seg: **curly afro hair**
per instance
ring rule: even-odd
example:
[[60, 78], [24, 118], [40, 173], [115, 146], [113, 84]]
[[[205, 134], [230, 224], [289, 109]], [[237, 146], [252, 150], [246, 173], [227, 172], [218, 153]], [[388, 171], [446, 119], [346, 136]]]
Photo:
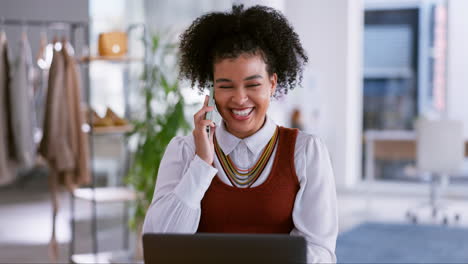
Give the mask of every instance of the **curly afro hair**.
[[307, 63], [308, 59], [297, 35], [285, 17], [275, 9], [263, 6], [254, 6], [244, 10], [243, 5], [234, 5], [231, 12], [215, 12], [206, 14], [196, 19], [186, 31], [180, 37], [180, 79], [186, 78], [191, 81], [191, 87], [197, 86], [201, 92], [212, 84], [213, 78], [213, 66], [216, 61], [227, 58], [235, 58], [242, 54], [261, 55], [266, 64], [268, 74], [276, 73], [278, 77], [277, 87], [274, 97], [287, 93], [302, 81], [303, 66]]

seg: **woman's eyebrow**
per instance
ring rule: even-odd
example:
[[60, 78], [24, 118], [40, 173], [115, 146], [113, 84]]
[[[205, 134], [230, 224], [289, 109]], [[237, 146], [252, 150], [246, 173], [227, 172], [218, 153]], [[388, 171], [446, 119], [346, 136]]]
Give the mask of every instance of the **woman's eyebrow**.
[[221, 79], [217, 79], [215, 82], [215, 83], [224, 82], [233, 82], [231, 80], [224, 78], [219, 78]]
[[[245, 78], [244, 81], [256, 79], [260, 79], [264, 78], [262, 76], [257, 74], [258, 75], [253, 75]], [[232, 80], [225, 78], [220, 78], [215, 80], [215, 83], [224, 82], [232, 82]]]
[[257, 74], [258, 75], [253, 75], [248, 77], [244, 79], [245, 81], [255, 79], [262, 79], [263, 77], [262, 76]]

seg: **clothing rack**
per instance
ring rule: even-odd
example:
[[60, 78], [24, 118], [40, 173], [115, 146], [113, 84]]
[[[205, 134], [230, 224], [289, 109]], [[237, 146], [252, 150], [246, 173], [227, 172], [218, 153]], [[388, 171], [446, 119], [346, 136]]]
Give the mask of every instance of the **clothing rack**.
[[13, 19], [8, 19], [0, 18], [0, 28], [4, 26], [20, 26], [24, 27], [25, 26], [30, 27], [28, 26], [41, 27], [54, 28], [56, 29], [61, 27], [64, 29], [68, 29], [69, 32], [72, 33], [70, 37], [70, 41], [75, 47], [76, 41], [75, 36], [76, 30], [80, 29], [80, 28], [84, 30], [84, 39], [85, 43], [89, 43], [89, 26], [88, 22], [75, 22], [55, 20], [35, 20]]
[[[56, 29], [68, 31], [70, 34], [70, 42], [77, 51], [76, 43], [77, 44], [76, 34], [79, 29], [83, 29], [83, 44], [87, 49], [90, 42], [89, 22], [76, 22], [57, 20], [38, 20], [16, 19], [8, 19], [0, 18], [0, 31], [4, 26], [41, 27], [45, 27], [48, 29]], [[92, 180], [90, 187], [91, 191], [89, 200], [92, 204], [92, 217], [91, 222], [92, 244], [92, 252], [96, 257], [98, 253], [97, 210], [96, 183], [96, 176], [94, 172], [94, 154], [93, 129], [90, 123], [89, 140], [89, 146], [90, 172]], [[75, 253], [75, 199], [75, 193], [70, 193], [70, 216], [71, 236], [69, 248], [69, 262], [73, 263], [73, 256]], [[88, 106], [91, 101], [91, 91], [89, 67], [83, 67], [82, 73], [85, 81], [83, 82], [85, 94], [85, 100]], [[125, 201], [124, 211], [124, 229], [123, 240], [125, 250], [128, 250], [128, 244], [129, 232], [127, 223], [128, 205]], [[128, 116], [128, 89], [125, 87], [125, 115]], [[146, 38], [146, 29], [144, 25], [136, 24], [130, 26], [127, 32], [139, 27], [143, 26], [143, 31]], [[92, 120], [92, 114], [90, 110], [88, 120]], [[145, 49], [145, 56], [147, 51]]]

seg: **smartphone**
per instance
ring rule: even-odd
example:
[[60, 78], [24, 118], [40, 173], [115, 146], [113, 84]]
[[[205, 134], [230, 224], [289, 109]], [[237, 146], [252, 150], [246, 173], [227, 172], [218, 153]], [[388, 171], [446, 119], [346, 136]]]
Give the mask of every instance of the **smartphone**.
[[[208, 106], [212, 106], [213, 107], [215, 106], [214, 95], [214, 86], [211, 86], [210, 89], [210, 93], [208, 102]], [[214, 117], [214, 109], [213, 111], [207, 112], [205, 115], [205, 120], [209, 120], [213, 121]], [[210, 136], [211, 127], [207, 125], [206, 130], [208, 134], [208, 139]]]

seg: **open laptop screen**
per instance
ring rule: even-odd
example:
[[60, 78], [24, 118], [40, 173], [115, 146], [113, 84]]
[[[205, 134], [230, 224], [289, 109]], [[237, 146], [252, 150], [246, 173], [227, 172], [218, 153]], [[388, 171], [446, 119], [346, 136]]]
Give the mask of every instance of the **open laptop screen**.
[[191, 235], [187, 234], [148, 234], [143, 235], [144, 260], [146, 264], [167, 263], [260, 263], [306, 263], [306, 242], [303, 237], [277, 234], [223, 234], [201, 233]]

